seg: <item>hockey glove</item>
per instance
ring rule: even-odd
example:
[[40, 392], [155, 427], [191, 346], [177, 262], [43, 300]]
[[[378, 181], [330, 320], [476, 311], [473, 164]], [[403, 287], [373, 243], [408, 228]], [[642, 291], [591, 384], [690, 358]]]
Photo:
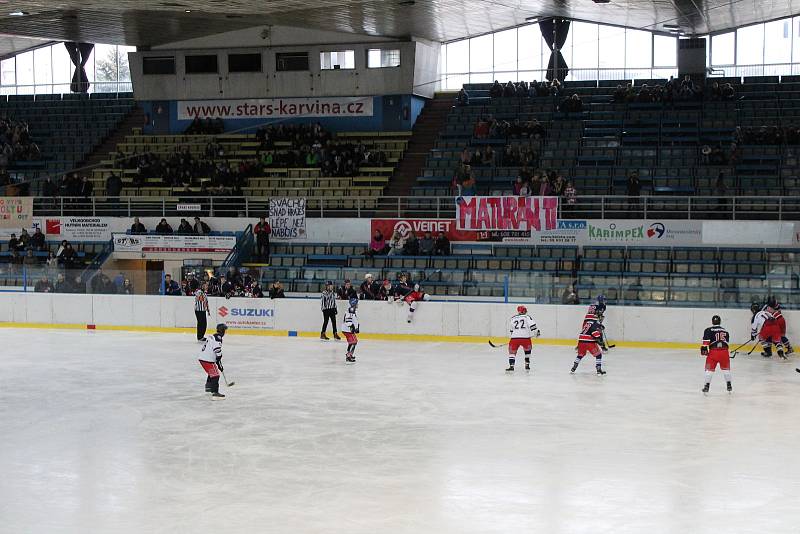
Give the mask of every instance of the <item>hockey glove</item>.
[[750, 342], [751, 341], [752, 341], [756, 339], [756, 334], [751, 332]]
[[540, 337], [541, 333], [539, 329], [537, 329], [535, 335], [536, 338]]
[[701, 355], [707, 356], [709, 353], [708, 347], [704, 346], [703, 345], [700, 349]]
[[217, 367], [219, 368], [220, 372], [224, 371], [223, 367], [221, 363], [221, 357], [217, 357], [216, 360]]
[[356, 328], [355, 331], [356, 334], [360, 333], [360, 329], [358, 328]]

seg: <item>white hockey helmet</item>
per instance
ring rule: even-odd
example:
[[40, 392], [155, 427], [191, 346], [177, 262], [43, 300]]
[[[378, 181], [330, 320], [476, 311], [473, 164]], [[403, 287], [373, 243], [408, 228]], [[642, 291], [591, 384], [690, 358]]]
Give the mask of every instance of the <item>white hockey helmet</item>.
[[364, 280], [372, 279], [373, 277], [374, 276], [370, 273], [366, 273], [364, 278], [366, 279]]

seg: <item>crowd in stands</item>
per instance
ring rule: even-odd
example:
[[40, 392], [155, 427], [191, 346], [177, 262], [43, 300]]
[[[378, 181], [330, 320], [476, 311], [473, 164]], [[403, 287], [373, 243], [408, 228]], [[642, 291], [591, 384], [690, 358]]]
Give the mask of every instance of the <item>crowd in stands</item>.
[[440, 232], [435, 239], [430, 231], [424, 233], [419, 239], [414, 232], [410, 230], [404, 237], [399, 231], [395, 231], [388, 241], [379, 230], [375, 230], [369, 245], [364, 254], [369, 257], [380, 255], [394, 256], [398, 255], [413, 256], [450, 256], [450, 243], [444, 232]]
[[201, 119], [196, 117], [187, 128], [184, 133], [188, 135], [216, 135], [224, 132], [224, 124], [222, 119]]
[[[153, 231], [157, 235], [207, 235], [211, 233], [211, 229], [207, 223], [198, 217], [194, 217], [192, 225], [186, 218], [182, 218], [176, 231], [165, 218], [162, 218]], [[130, 235], [142, 235], [147, 234], [150, 232], [137, 216], [134, 220], [129, 231]]]
[[527, 121], [521, 121], [517, 118], [512, 121], [503, 120], [499, 120], [491, 115], [488, 115], [479, 119], [475, 126], [473, 134], [476, 139], [503, 139], [507, 140], [522, 139], [538, 140], [544, 137], [546, 133], [544, 125], [535, 119]]
[[[679, 81], [671, 77], [663, 85], [657, 84], [653, 86], [646, 84], [636, 88], [629, 83], [625, 85], [618, 84], [613, 94], [613, 100], [618, 103], [671, 103], [677, 101], [703, 100], [703, 86], [694, 82], [690, 75], [685, 75], [683, 79]], [[709, 93], [709, 99], [722, 101], [735, 99], [735, 90], [729, 82], [721, 85], [714, 81]]]
[[564, 90], [560, 80], [556, 79], [552, 81], [539, 81], [535, 80], [529, 83], [525, 81], [516, 82], [510, 81], [503, 85], [499, 81], [495, 80], [489, 91], [490, 97], [495, 98], [507, 97], [528, 98], [554, 96], [560, 96]]
[[32, 161], [40, 159], [41, 152], [38, 146], [31, 137], [27, 123], [9, 118], [5, 117], [0, 119], [0, 168], [4, 168], [16, 161]]
[[164, 294], [172, 296], [191, 296], [198, 288], [202, 288], [208, 296], [214, 296], [228, 298], [269, 298], [273, 299], [286, 297], [282, 283], [275, 280], [265, 292], [262, 288], [258, 279], [245, 269], [241, 270], [231, 268], [224, 274], [215, 275], [206, 272], [199, 278], [190, 272], [179, 284], [169, 275], [165, 275], [164, 284]]

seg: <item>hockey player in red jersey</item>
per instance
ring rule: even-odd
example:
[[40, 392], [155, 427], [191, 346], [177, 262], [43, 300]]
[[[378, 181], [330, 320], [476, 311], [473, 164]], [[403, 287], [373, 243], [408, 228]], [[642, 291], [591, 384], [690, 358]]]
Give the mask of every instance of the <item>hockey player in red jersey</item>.
[[415, 312], [419, 302], [426, 300], [430, 298], [422, 289], [419, 284], [415, 284], [412, 291], [407, 294], [402, 300], [408, 305], [408, 311], [407, 322], [411, 323]]
[[717, 315], [712, 316], [712, 326], [705, 329], [701, 348], [700, 349], [701, 354], [706, 356], [705, 367], [705, 381], [702, 393], [708, 393], [715, 369], [719, 365], [725, 377], [728, 392], [732, 391], [729, 348], [729, 334], [721, 325], [721, 318]]
[[525, 306], [521, 305], [517, 307], [517, 314], [511, 317], [509, 321], [510, 340], [508, 346], [509, 358], [509, 366], [507, 372], [514, 372], [516, 354], [521, 347], [525, 355], [525, 370], [530, 370], [530, 357], [532, 350], [531, 336], [540, 337], [540, 332], [533, 319], [528, 313]]
[[603, 329], [604, 329], [599, 320], [591, 319], [584, 322], [583, 326], [578, 338], [577, 354], [571, 372], [574, 373], [577, 369], [583, 357], [588, 353], [595, 357], [596, 374], [601, 375], [607, 374], [602, 368], [602, 353], [607, 350]]
[[606, 309], [606, 299], [603, 294], [599, 294], [597, 297], [595, 302], [591, 304], [587, 310], [586, 314], [584, 318], [584, 322], [591, 320], [595, 320], [601, 323], [603, 322], [604, 316]]
[[751, 330], [751, 340], [758, 338], [763, 350], [761, 354], [764, 357], [772, 357], [772, 345], [776, 345], [776, 350], [779, 357], [786, 359], [781, 338], [781, 330], [775, 315], [775, 310], [768, 306], [761, 308], [758, 303], [753, 303], [751, 310], [754, 314], [752, 319]]
[[786, 334], [787, 328], [785, 319], [782, 314], [781, 306], [775, 297], [769, 297], [765, 310], [774, 317], [780, 334], [780, 339], [787, 355], [794, 352]]

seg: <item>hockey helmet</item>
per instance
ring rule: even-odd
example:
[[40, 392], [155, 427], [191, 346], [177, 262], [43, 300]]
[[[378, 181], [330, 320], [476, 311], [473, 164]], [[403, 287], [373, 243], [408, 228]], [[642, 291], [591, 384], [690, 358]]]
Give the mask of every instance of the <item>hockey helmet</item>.
[[517, 310], [518, 314], [527, 314], [527, 308], [523, 305], [521, 305], [517, 307]]
[[716, 326], [721, 324], [721, 320], [720, 316], [716, 315], [715, 314], [712, 318], [712, 325]]
[[414, 287], [414, 291], [419, 292], [420, 290], [420, 286], [419, 284], [415, 284]]
[[387, 279], [384, 279], [383, 281], [383, 285], [386, 286], [391, 286], [391, 282]]
[[218, 323], [216, 327], [216, 333], [222, 336], [225, 334], [228, 328], [226, 324], [222, 323]]
[[355, 309], [358, 305], [359, 300], [356, 298], [354, 297], [349, 300], [349, 304], [350, 308]]
[[373, 275], [371, 273], [367, 273], [364, 278], [366, 279], [364, 280], [369, 280], [373, 278]]
[[606, 299], [605, 295], [601, 294], [600, 293], [597, 297], [597, 302], [602, 304], [603, 303], [607, 300]]
[[755, 302], [754, 301], [751, 305], [750, 309], [753, 314], [760, 312], [761, 306], [759, 303]]
[[326, 286], [330, 286], [334, 285], [333, 281], [332, 280], [328, 280], [327, 282], [326, 280]]
[[778, 304], [777, 299], [773, 296], [769, 296], [767, 300], [767, 305], [773, 308], [777, 308]]

